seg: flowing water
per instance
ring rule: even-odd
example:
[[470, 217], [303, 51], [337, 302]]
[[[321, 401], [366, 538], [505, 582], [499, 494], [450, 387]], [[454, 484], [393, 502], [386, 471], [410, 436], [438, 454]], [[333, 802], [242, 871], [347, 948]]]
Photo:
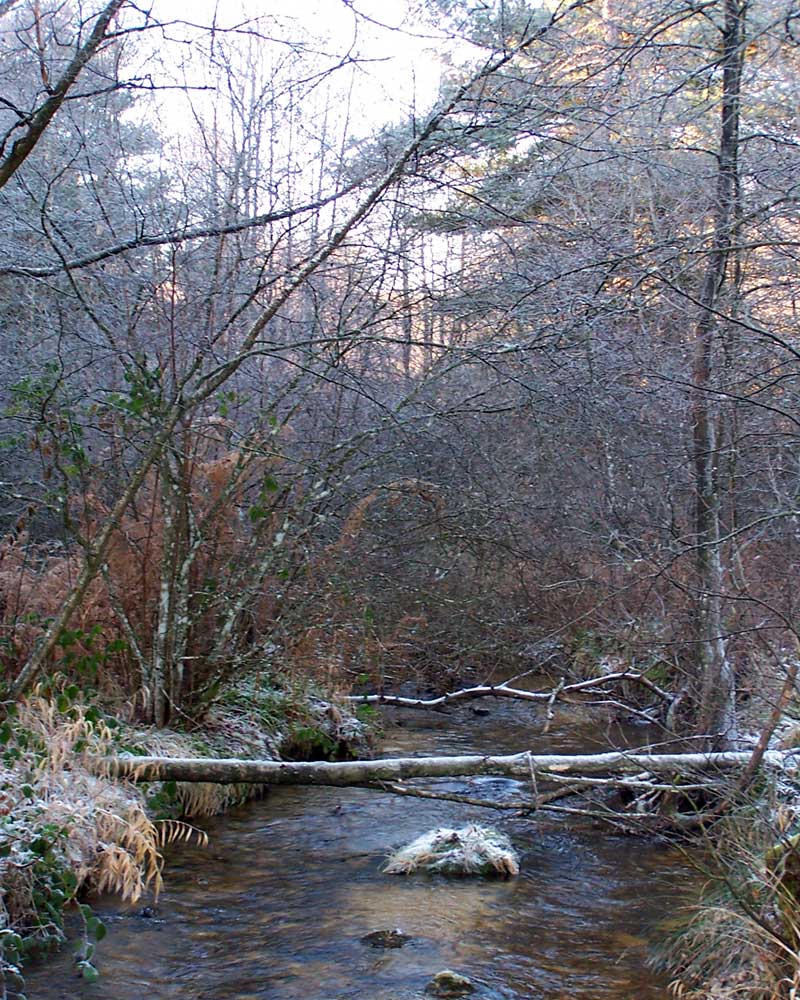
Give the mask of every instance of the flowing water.
[[[94, 906], [110, 930], [98, 953], [101, 981], [90, 985], [75, 977], [69, 950], [31, 972], [27, 983], [29, 1000], [76, 997], [85, 1000], [405, 1000], [419, 995], [433, 974], [448, 967], [470, 977], [481, 1000], [666, 1000], [665, 982], [646, 967], [648, 945], [659, 923], [692, 895], [693, 876], [676, 852], [653, 842], [571, 827], [556, 818], [524, 819], [458, 804], [396, 797], [360, 789], [283, 788], [207, 824], [209, 848], [178, 847], [169, 854], [164, 891], [154, 912], [103, 899]], [[511, 752], [527, 748], [567, 752], [596, 750], [634, 736], [573, 715], [556, 715], [548, 735], [541, 735], [541, 710], [525, 703], [492, 703], [489, 717], [476, 717], [469, 705], [448, 713], [396, 712], [387, 723], [383, 750], [387, 755], [478, 751]], [[472, 820], [496, 825], [509, 834], [523, 857], [521, 875], [509, 881], [382, 875], [380, 869], [387, 852], [438, 825], [461, 825]], [[439, 787], [496, 798], [519, 796], [520, 786], [510, 779], [483, 778], [438, 783]], [[375, 949], [360, 939], [373, 930], [400, 928], [412, 939], [400, 949]]]

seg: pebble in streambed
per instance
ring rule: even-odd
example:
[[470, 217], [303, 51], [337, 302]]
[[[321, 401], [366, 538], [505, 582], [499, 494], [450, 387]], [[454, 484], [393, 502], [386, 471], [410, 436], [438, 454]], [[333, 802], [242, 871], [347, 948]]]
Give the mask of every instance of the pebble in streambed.
[[467, 977], [448, 969], [437, 973], [426, 986], [425, 991], [429, 995], [446, 1000], [465, 996], [474, 992], [475, 987]]
[[398, 929], [380, 930], [373, 931], [365, 935], [360, 939], [362, 943], [377, 949], [392, 949], [401, 948], [411, 940], [411, 936]]

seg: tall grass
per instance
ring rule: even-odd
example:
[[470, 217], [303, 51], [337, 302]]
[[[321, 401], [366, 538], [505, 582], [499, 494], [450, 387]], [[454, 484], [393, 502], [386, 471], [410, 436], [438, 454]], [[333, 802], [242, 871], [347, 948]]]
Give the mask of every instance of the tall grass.
[[[59, 946], [65, 939], [64, 918], [70, 906], [89, 893], [112, 893], [133, 904], [148, 890], [156, 897], [162, 887], [163, 847], [181, 836], [206, 836], [182, 821], [152, 818], [144, 792], [129, 782], [111, 781], [99, 772], [95, 759], [120, 748], [120, 730], [93, 710], [76, 701], [52, 700], [37, 694], [22, 702], [0, 728], [0, 982], [20, 980], [21, 967], [29, 957]], [[99, 939], [102, 926], [84, 904], [75, 911], [84, 917], [84, 931]], [[96, 973], [85, 955], [95, 944], [86, 940], [79, 968]]]
[[655, 962], [672, 973], [671, 992], [683, 1000], [798, 1000], [800, 996], [800, 861], [794, 811], [775, 802], [774, 790], [762, 789], [759, 798], [742, 804], [702, 839], [706, 885], [700, 902], [671, 922]]

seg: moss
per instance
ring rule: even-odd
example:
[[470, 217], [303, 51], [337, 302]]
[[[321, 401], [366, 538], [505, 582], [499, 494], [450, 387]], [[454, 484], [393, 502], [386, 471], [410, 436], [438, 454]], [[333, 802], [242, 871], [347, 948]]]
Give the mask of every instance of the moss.
[[435, 975], [426, 987], [426, 993], [441, 998], [452, 998], [461, 997], [474, 992], [475, 987], [468, 978], [451, 970], [443, 970]]
[[321, 728], [313, 725], [295, 724], [290, 726], [281, 744], [281, 756], [288, 760], [298, 761], [327, 760], [335, 759], [339, 752], [340, 744]]
[[657, 659], [645, 667], [643, 671], [644, 676], [653, 683], [663, 688], [669, 688], [675, 679], [675, 669], [674, 665], [662, 659]]
[[185, 808], [180, 796], [177, 782], [173, 781], [152, 783], [145, 794], [145, 798], [148, 814], [155, 820], [177, 819], [184, 815]]

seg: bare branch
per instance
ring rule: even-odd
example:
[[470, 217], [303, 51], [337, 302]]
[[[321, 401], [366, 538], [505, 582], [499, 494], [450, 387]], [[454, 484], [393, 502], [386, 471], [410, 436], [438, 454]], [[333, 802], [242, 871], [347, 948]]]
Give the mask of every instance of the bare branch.
[[[111, 0], [98, 17], [91, 33], [85, 44], [77, 51], [64, 73], [54, 86], [48, 98], [30, 118], [25, 133], [15, 141], [10, 151], [0, 162], [0, 189], [6, 184], [31, 153], [53, 118], [58, 111], [81, 72], [94, 56], [106, 38], [109, 25], [128, 0]], [[5, 13], [5, 9], [0, 9], [0, 14]], [[7, 3], [3, 6], [8, 9]]]

